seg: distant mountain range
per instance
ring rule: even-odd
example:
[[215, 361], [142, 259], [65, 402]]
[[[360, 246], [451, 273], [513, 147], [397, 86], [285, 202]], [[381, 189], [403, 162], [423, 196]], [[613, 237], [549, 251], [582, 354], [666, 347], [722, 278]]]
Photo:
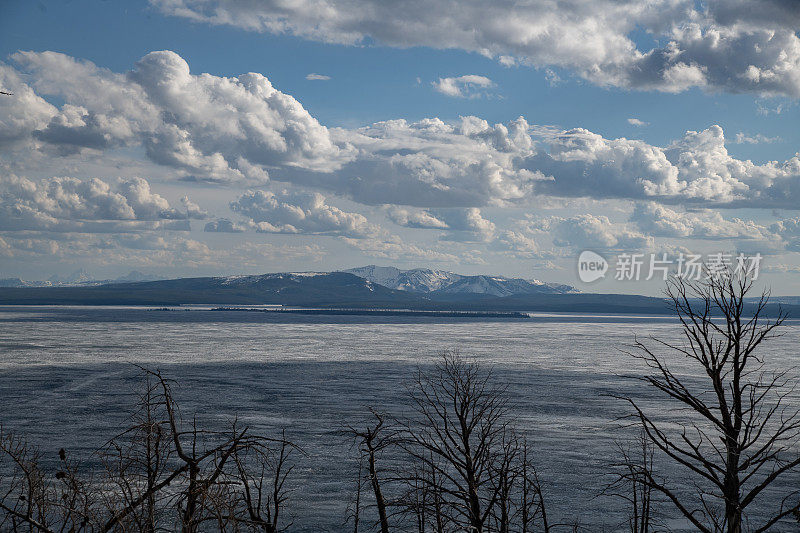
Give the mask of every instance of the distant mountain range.
[[[189, 304], [234, 305], [271, 305], [333, 309], [361, 309], [463, 311], [498, 311], [673, 314], [673, 309], [661, 298], [632, 295], [581, 293], [571, 286], [500, 276], [467, 276], [444, 271], [427, 269], [400, 270], [392, 267], [368, 266], [339, 272], [296, 272], [216, 277], [204, 277], [149, 281], [113, 281], [107, 282], [85, 281], [75, 285], [21, 286], [0, 286], [0, 305], [126, 305], [173, 306]], [[788, 304], [783, 306], [793, 317], [800, 317], [800, 306]], [[770, 304], [770, 310], [777, 310], [777, 305]]]
[[500, 276], [478, 275], [462, 275], [447, 271], [422, 268], [403, 270], [393, 267], [383, 267], [371, 265], [343, 271], [395, 290], [427, 294], [477, 294], [501, 297], [526, 294], [562, 294], [580, 292], [573, 287], [568, 285], [547, 283], [534, 279], [511, 278]]
[[420, 268], [409, 270], [372, 265], [338, 272], [298, 272], [142, 281], [138, 273], [132, 273], [124, 279], [101, 281], [92, 280], [84, 270], [67, 277], [51, 279], [45, 282], [25, 282], [21, 280], [6, 280], [0, 283], [0, 304], [140, 305], [229, 304], [249, 305], [266, 304], [289, 306], [371, 308], [437, 310], [527, 310], [542, 298], [574, 296], [579, 292], [571, 286], [524, 279], [482, 275], [463, 275], [446, 271]]
[[[508, 278], [501, 276], [477, 275], [462, 275], [447, 271], [423, 268], [403, 270], [393, 267], [383, 267], [370, 265], [342, 271], [390, 289], [418, 293], [457, 294], [471, 294], [493, 296], [507, 296], [521, 294], [557, 294], [579, 292], [575, 288], [568, 285], [546, 283], [533, 279]], [[12, 278], [0, 279], [0, 287], [86, 287], [133, 282], [156, 281], [163, 279], [156, 276], [149, 276], [135, 270], [125, 276], [113, 279], [96, 280], [84, 269], [80, 269], [68, 275], [53, 275], [48, 280], [34, 281]], [[278, 274], [235, 276], [214, 279], [232, 280], [229, 283], [253, 283], [260, 278], [267, 279], [282, 275], [317, 275], [325, 273], [284, 273]]]
[[393, 290], [351, 274], [342, 272], [324, 273], [280, 273], [219, 277], [205, 277], [136, 282], [117, 282], [94, 285], [29, 287], [0, 287], [0, 304], [17, 304], [118, 305], [242, 304], [253, 305], [269, 304], [290, 306], [351, 307], [413, 307], [421, 297], [406, 292]]
[[99, 280], [92, 278], [90, 274], [84, 269], [80, 269], [68, 275], [54, 275], [46, 280], [26, 280], [19, 278], [0, 278], [0, 287], [61, 287], [84, 286], [96, 286], [114, 283], [129, 282], [152, 281], [158, 280], [163, 278], [144, 274], [138, 271], [132, 271], [126, 275], [118, 278]]

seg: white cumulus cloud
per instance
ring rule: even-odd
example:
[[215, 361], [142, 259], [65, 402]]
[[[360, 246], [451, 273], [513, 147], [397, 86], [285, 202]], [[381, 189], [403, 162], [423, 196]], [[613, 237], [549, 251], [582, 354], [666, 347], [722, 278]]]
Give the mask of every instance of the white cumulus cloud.
[[186, 197], [183, 201], [183, 211], [171, 206], [167, 200], [152, 191], [149, 182], [140, 177], [109, 182], [100, 179], [54, 178], [36, 181], [13, 176], [0, 179], [0, 225], [3, 231], [39, 230], [57, 232], [99, 232], [132, 231], [151, 229], [189, 229], [188, 220], [205, 218], [206, 213]]
[[448, 96], [462, 98], [476, 98], [487, 94], [485, 90], [494, 87], [495, 84], [487, 77], [479, 75], [464, 75], [456, 77], [450, 77], [440, 78], [435, 82], [433, 82], [433, 86], [436, 91]]
[[[16, 128], [28, 129], [35, 138], [68, 152], [86, 148], [103, 149], [118, 146], [142, 145], [151, 161], [179, 169], [185, 178], [206, 181], [266, 181], [270, 167], [283, 165], [318, 171], [334, 170], [353, 157], [352, 150], [333, 141], [327, 128], [321, 125], [292, 97], [275, 89], [266, 77], [254, 72], [231, 78], [208, 74], [192, 75], [186, 61], [172, 51], [160, 51], [147, 54], [127, 73], [116, 73], [56, 52], [20, 52], [12, 56], [19, 68], [28, 72], [31, 85], [15, 88], [34, 101], [31, 86], [37, 95], [64, 97], [67, 103], [55, 113], [39, 101], [34, 102], [40, 111]], [[0, 120], [17, 120], [13, 105], [8, 109], [0, 108]]]
[[224, 218], [208, 222], [204, 228], [204, 232], [219, 233], [241, 233], [246, 231], [246, 227], [236, 222]]
[[735, 135], [734, 142], [737, 144], [768, 144], [772, 143], [781, 142], [782, 138], [779, 136], [769, 137], [765, 135], [759, 133], [754, 135], [748, 135], [743, 132], [740, 132]]
[[548, 152], [541, 151], [525, 159], [523, 166], [552, 178], [537, 183], [537, 192], [561, 196], [577, 196], [636, 199], [641, 198], [657, 199], [668, 202], [763, 207], [797, 206], [800, 192], [800, 156], [795, 156], [784, 162], [770, 162], [760, 165], [731, 156], [726, 149], [724, 133], [721, 127], [714, 126], [702, 131], [690, 131], [664, 149], [638, 140], [608, 139], [584, 129], [574, 129], [552, 137]]
[[[568, 217], [559, 216], [539, 217], [529, 217], [519, 224], [524, 233], [545, 235], [551, 238], [556, 247], [569, 247], [574, 249], [637, 250], [653, 248], [654, 238], [629, 228], [622, 224], [611, 222], [609, 218], [602, 215], [582, 214]], [[519, 243], [519, 237], [513, 237]], [[507, 240], [512, 236], [504, 236]]]
[[631, 221], [635, 223], [640, 230], [654, 236], [673, 237], [679, 238], [683, 237], [714, 240], [725, 239], [764, 239], [769, 238], [769, 230], [765, 227], [752, 221], [743, 220], [738, 218], [726, 219], [718, 211], [706, 210], [694, 212], [682, 212], [654, 203], [637, 204], [631, 216]]
[[378, 233], [378, 227], [372, 224], [361, 214], [344, 211], [334, 206], [328, 205], [324, 196], [318, 193], [296, 193], [282, 192], [276, 193], [258, 190], [247, 192], [229, 205], [232, 211], [248, 218], [248, 224], [259, 232], [272, 233], [342, 235], [359, 238]]
[[445, 221], [441, 220], [425, 210], [400, 208], [400, 206], [389, 210], [389, 216], [392, 221], [401, 226], [405, 227], [423, 229], [447, 229], [448, 225]]
[[456, 241], [475, 242], [487, 242], [491, 240], [495, 231], [495, 224], [483, 217], [479, 208], [444, 208], [428, 210], [397, 208], [393, 208], [388, 215], [398, 225], [411, 228], [447, 230], [444, 239]]

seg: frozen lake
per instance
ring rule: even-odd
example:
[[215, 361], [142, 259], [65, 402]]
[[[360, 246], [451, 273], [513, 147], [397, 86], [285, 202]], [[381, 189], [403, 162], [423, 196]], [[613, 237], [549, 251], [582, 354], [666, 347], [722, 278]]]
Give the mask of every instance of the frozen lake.
[[[637, 336], [675, 337], [675, 320], [665, 317], [541, 315], [525, 320], [510, 319], [480, 320], [352, 316], [279, 317], [256, 313], [193, 311], [158, 311], [130, 308], [36, 308], [0, 307], [0, 424], [20, 432], [53, 456], [61, 446], [85, 458], [125, 424], [125, 416], [139, 384], [135, 363], [158, 369], [178, 380], [177, 397], [183, 413], [216, 423], [236, 416], [256, 432], [275, 435], [282, 429], [310, 455], [297, 470], [298, 489], [289, 505], [296, 521], [292, 531], [340, 531], [351, 489], [356, 457], [341, 429], [362, 419], [368, 406], [399, 413], [405, 404], [405, 384], [417, 368], [435, 363], [439, 350], [454, 349], [493, 367], [496, 379], [508, 385], [519, 420], [535, 449], [551, 510], [557, 520], [578, 521], [592, 531], [615, 530], [620, 524], [619, 502], [598, 495], [607, 481], [603, 476], [614, 457], [614, 442], [625, 437], [618, 419], [630, 411], [610, 394], [627, 394], [648, 401], [651, 393], [629, 377], [642, 374], [642, 368], [620, 351]], [[794, 321], [784, 328], [785, 335], [768, 343], [768, 361], [777, 368], [797, 367], [800, 333]], [[685, 362], [676, 361], [676, 368], [686, 369]]]

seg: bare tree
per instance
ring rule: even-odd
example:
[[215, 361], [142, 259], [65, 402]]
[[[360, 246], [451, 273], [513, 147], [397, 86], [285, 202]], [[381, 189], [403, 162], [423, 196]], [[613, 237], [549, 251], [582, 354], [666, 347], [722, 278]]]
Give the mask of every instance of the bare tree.
[[[277, 450], [262, 446], [244, 448], [235, 452], [234, 457], [237, 467], [238, 478], [242, 491], [242, 500], [246, 513], [239, 521], [265, 533], [275, 533], [286, 530], [292, 526], [291, 520], [282, 525], [280, 519], [284, 505], [288, 499], [290, 492], [286, 485], [288, 479], [294, 467], [291, 463], [291, 457], [294, 451], [298, 450], [294, 444], [287, 440], [284, 433]], [[248, 465], [247, 455], [255, 457], [256, 468]]]
[[0, 431], [0, 530], [46, 533], [120, 530], [152, 533], [156, 531], [177, 530], [188, 533], [211, 529], [223, 531], [259, 531], [270, 533], [281, 531], [279, 516], [288, 495], [286, 481], [292, 470], [289, 459], [294, 446], [284, 438], [272, 439], [252, 434], [234, 421], [226, 432], [201, 429], [193, 418], [190, 429], [184, 430], [169, 382], [160, 373], [144, 370], [146, 384], [130, 427], [113, 438], [98, 452], [106, 469], [99, 477], [89, 470], [84, 478], [78, 477], [79, 465], [68, 459], [65, 449], [59, 451], [59, 468], [54, 476], [43, 467], [43, 458], [38, 449], [11, 434]]
[[429, 531], [437, 533], [443, 533], [457, 526], [451, 521], [446, 498], [441, 489], [444, 483], [444, 479], [437, 468], [430, 467], [438, 459], [430, 453], [427, 462], [409, 461], [406, 470], [397, 477], [405, 488], [396, 503], [401, 507], [401, 512], [413, 517], [413, 524], [417, 532], [422, 533]]
[[613, 479], [602, 493], [624, 500], [628, 508], [628, 530], [632, 533], [650, 533], [654, 525], [653, 514], [653, 488], [647, 480], [647, 472], [652, 472], [654, 450], [645, 432], [641, 430], [631, 446], [618, 445], [617, 454], [620, 460], [611, 464]]
[[504, 389], [491, 383], [491, 372], [481, 372], [478, 366], [463, 359], [457, 353], [447, 352], [433, 370], [426, 374], [418, 372], [410, 393], [417, 418], [405, 423], [404, 444], [406, 450], [416, 463], [422, 464], [441, 479], [440, 485], [431, 488], [445, 496], [450, 520], [466, 531], [483, 532], [500, 495], [500, 488], [497, 477], [499, 468], [496, 464], [503, 436], [509, 425], [508, 401]]
[[355, 486], [352, 500], [349, 503], [346, 511], [346, 515], [344, 523], [345, 525], [352, 520], [353, 524], [353, 533], [358, 533], [361, 522], [362, 498], [363, 486], [364, 482], [363, 465], [364, 461], [363, 454], [359, 454], [358, 469], [355, 479]]
[[[385, 416], [374, 409], [370, 409], [371, 414], [374, 421], [363, 430], [351, 427], [350, 432], [356, 440], [362, 455], [367, 460], [367, 474], [373, 494], [378, 515], [378, 522], [381, 533], [389, 533], [388, 505], [383, 493], [377, 467], [377, 457], [382, 451], [395, 442], [395, 431], [387, 428], [385, 424]], [[355, 516], [356, 524], [358, 523], [358, 515]], [[359, 498], [360, 496], [360, 484], [359, 486]]]
[[66, 451], [59, 450], [60, 468], [55, 476], [49, 475], [41, 466], [42, 456], [40, 451], [23, 440], [0, 428], [1, 477], [0, 510], [4, 511], [0, 519], [0, 529], [7, 531], [23, 531], [52, 532], [64, 527], [78, 531], [84, 530], [93, 516], [82, 491], [84, 487], [76, 478], [74, 464], [67, 460]]
[[517, 513], [520, 524], [519, 531], [523, 533], [528, 533], [533, 531], [537, 523], [541, 523], [541, 530], [546, 533], [551, 532], [551, 526], [548, 520], [542, 486], [535, 466], [529, 455], [529, 447], [526, 439], [522, 439], [521, 462], [518, 467], [521, 482], [519, 509]]
[[544, 518], [545, 530], [548, 530], [539, 483], [529, 458], [527, 444], [517, 436], [505, 387], [495, 382], [491, 371], [464, 359], [456, 352], [445, 352], [437, 365], [428, 373], [418, 372], [410, 391], [414, 415], [401, 423], [403, 429], [401, 445], [415, 466], [415, 487], [424, 491], [422, 498], [434, 519], [436, 531], [447, 529], [480, 533], [486, 531], [508, 532], [512, 530], [532, 531], [534, 518]]
[[[747, 527], [753, 531], [765, 531], [800, 509], [798, 492], [790, 489], [774, 501], [762, 501], [790, 473], [797, 472], [800, 462], [797, 448], [800, 431], [798, 412], [787, 405], [787, 399], [794, 389], [787, 370], [769, 370], [765, 364], [762, 343], [775, 336], [785, 317], [781, 312], [771, 319], [767, 316], [768, 293], [764, 292], [755, 304], [747, 305], [747, 297], [753, 287], [752, 277], [729, 273], [695, 282], [673, 277], [666, 290], [683, 331], [679, 340], [655, 340], [647, 344], [637, 340], [631, 353], [652, 371], [642, 380], [667, 400], [654, 408], [632, 398], [627, 398], [648, 441], [657, 453], [656, 461], [639, 465], [637, 475], [648, 487], [664, 496], [698, 531], [740, 533]], [[655, 468], [659, 458], [672, 463], [693, 486], [691, 490], [659, 474]], [[681, 373], [662, 350], [684, 359], [694, 370], [692, 374]], [[757, 501], [763, 516], [748, 518], [747, 509]]]
[[152, 374], [144, 372], [144, 391], [139, 397], [136, 408], [131, 417], [132, 425], [107, 443], [100, 451], [99, 455], [105, 466], [108, 480], [117, 490], [107, 491], [105, 504], [108, 509], [132, 508], [124, 521], [137, 531], [152, 533], [163, 514], [169, 512], [168, 496], [155, 489], [162, 477], [170, 474], [173, 459], [166, 401], [172, 401], [163, 394], [161, 383]]

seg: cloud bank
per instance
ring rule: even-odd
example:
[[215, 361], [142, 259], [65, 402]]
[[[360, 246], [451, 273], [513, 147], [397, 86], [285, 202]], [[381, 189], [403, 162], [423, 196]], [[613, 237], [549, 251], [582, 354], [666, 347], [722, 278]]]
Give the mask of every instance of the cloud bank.
[[141, 178], [114, 181], [110, 183], [99, 179], [54, 178], [38, 181], [12, 176], [0, 179], [0, 227], [5, 231], [17, 231], [32, 230], [56, 232], [78, 232], [93, 233], [166, 229], [189, 230], [188, 219], [205, 219], [206, 213], [186, 197], [183, 201], [183, 211], [171, 206], [166, 199], [151, 191], [149, 182]]
[[[357, 128], [327, 128], [310, 115], [297, 100], [273, 87], [265, 75], [250, 73], [231, 78], [191, 72], [187, 63], [174, 52], [148, 53], [127, 72], [116, 73], [58, 53], [18, 52], [10, 64], [0, 64], [0, 84], [15, 95], [0, 99], [0, 146], [7, 148], [0, 165], [0, 254], [52, 254], [56, 257], [78, 257], [80, 236], [90, 235], [88, 256], [109, 250], [109, 257], [129, 257], [133, 250], [186, 257], [187, 261], [226, 260], [208, 245], [163, 230], [186, 232], [192, 219], [208, 219], [207, 209], [186, 198], [171, 203], [151, 189], [151, 180], [59, 177], [37, 180], [6, 173], [14, 158], [80, 161], [82, 157], [102, 159], [138, 151], [168, 180], [201, 182], [190, 186], [236, 190], [237, 198], [203, 228], [212, 241], [256, 238], [255, 233], [333, 237], [357, 253], [393, 260], [482, 263], [484, 253], [498, 252], [526, 259], [552, 259], [577, 249], [627, 250], [654, 249], [655, 239], [724, 240], [732, 246], [751, 245], [777, 251], [800, 251], [800, 225], [795, 217], [762, 222], [723, 215], [725, 208], [797, 209], [800, 204], [800, 154], [783, 161], [757, 163], [731, 155], [725, 144], [772, 142], [773, 138], [741, 133], [728, 140], [720, 126], [712, 125], [659, 146], [638, 139], [608, 138], [580, 127], [567, 130], [532, 124], [522, 117], [498, 125], [470, 115], [448, 122], [436, 117], [415, 121], [388, 120]], [[628, 220], [621, 222], [600, 212], [550, 216], [541, 211], [556, 203], [588, 205], [635, 204]], [[508, 225], [491, 209], [511, 207], [530, 213], [521, 223]], [[404, 238], [387, 233], [371, 218], [378, 211], [403, 228]], [[469, 83], [489, 85], [469, 77], [449, 78], [456, 96], [469, 96]], [[413, 229], [429, 244], [406, 242]], [[725, 18], [744, 24], [733, 11]], [[332, 204], [350, 199], [346, 210]]]
[[[425, 46], [442, 49], [460, 49], [493, 57], [505, 65], [525, 64], [537, 67], [561, 67], [598, 85], [678, 93], [695, 86], [711, 91], [749, 92], [800, 97], [800, 18], [795, 0], [710, 0], [700, 5], [692, 0], [580, 0], [569, 2], [534, 0], [525, 3], [464, 0], [454, 9], [450, 2], [422, 3], [406, 0], [393, 2], [350, 0], [299, 1], [294, 2], [234, 0], [150, 0], [161, 12], [198, 22], [239, 27], [246, 30], [292, 35], [326, 43], [361, 44], [371, 40], [393, 47]], [[643, 30], [655, 44], [639, 46], [633, 37], [634, 32]]]
[[[69, 154], [86, 149], [105, 153], [120, 147], [140, 146], [151, 162], [171, 170], [178, 179], [239, 185], [277, 181], [325, 191], [371, 205], [391, 204], [425, 208], [466, 208], [509, 205], [531, 205], [540, 196], [614, 198], [735, 207], [795, 207], [800, 199], [800, 157], [760, 164], [736, 158], [727, 152], [725, 134], [719, 125], [691, 132], [663, 147], [628, 138], [610, 139], [582, 128], [566, 130], [532, 125], [523, 117], [498, 125], [470, 115], [452, 123], [434, 117], [414, 122], [389, 120], [354, 129], [329, 129], [319, 123], [294, 98], [275, 89], [264, 75], [252, 73], [233, 78], [191, 74], [185, 61], [172, 51], [146, 54], [128, 73], [115, 73], [61, 54], [23, 52], [14, 55], [18, 67], [2, 66], [3, 78], [13, 85], [15, 97], [0, 100], [0, 123], [9, 126], [0, 143], [28, 146], [33, 152]], [[61, 108], [48, 103], [42, 95], [63, 97]], [[29, 72], [23, 83], [22, 70]]]

